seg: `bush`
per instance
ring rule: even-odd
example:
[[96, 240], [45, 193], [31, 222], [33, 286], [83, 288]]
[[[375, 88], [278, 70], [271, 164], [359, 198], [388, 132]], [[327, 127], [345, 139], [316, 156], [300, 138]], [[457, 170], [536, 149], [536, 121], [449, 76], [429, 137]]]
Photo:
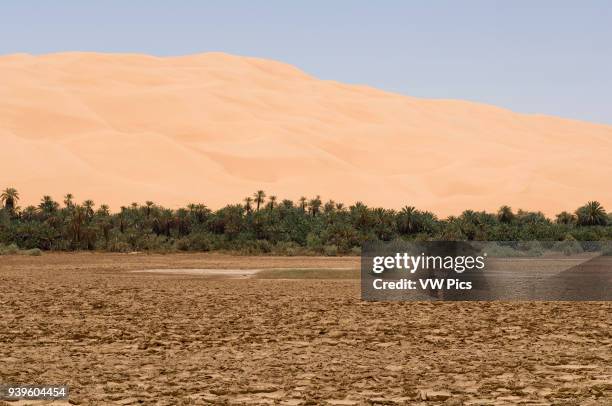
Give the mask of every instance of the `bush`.
[[112, 252], [128, 253], [133, 251], [131, 245], [127, 243], [127, 242], [114, 240], [110, 242], [109, 247], [109, 251]]
[[12, 244], [6, 246], [0, 244], [0, 255], [12, 255], [17, 254], [19, 255], [38, 256], [42, 255], [42, 251], [40, 249], [36, 248], [24, 250], [19, 249], [18, 245]]
[[352, 255], [361, 256], [362, 252], [361, 247], [354, 247], [350, 250], [350, 254]]
[[520, 242], [517, 244], [511, 244], [507, 245], [498, 243], [489, 243], [485, 245], [487, 251], [487, 255], [491, 257], [511, 258], [514, 257], [535, 257], [543, 255], [544, 250], [541, 244], [537, 241], [531, 241], [529, 242]]
[[537, 241], [524, 241], [518, 243], [518, 249], [524, 252], [526, 256], [540, 256], [544, 253], [544, 249], [541, 242]]
[[582, 246], [571, 234], [567, 234], [564, 240], [560, 242], [555, 244], [555, 248], [561, 251], [566, 255], [569, 256], [573, 254], [576, 254], [584, 252]]
[[307, 247], [312, 250], [316, 252], [321, 252], [323, 248], [323, 244], [321, 238], [317, 234], [310, 232], [307, 236]]
[[273, 253], [279, 255], [293, 256], [300, 255], [304, 254], [304, 249], [298, 244], [294, 242], [284, 242], [284, 241], [276, 244], [273, 250]]
[[189, 251], [190, 249], [190, 243], [189, 238], [186, 237], [178, 239], [175, 243], [175, 248], [181, 251]]
[[209, 251], [213, 249], [214, 243], [214, 238], [210, 235], [206, 233], [195, 233], [188, 236], [178, 239], [174, 244], [174, 248], [181, 251], [188, 251], [205, 252]]
[[338, 252], [338, 247], [335, 245], [325, 245], [323, 251], [326, 256], [337, 256]]
[[19, 251], [19, 249], [16, 244], [11, 244], [7, 246], [1, 245], [0, 246], [0, 255], [8, 255], [17, 254]]
[[268, 253], [272, 252], [273, 246], [273, 244], [267, 240], [257, 240], [257, 246], [258, 250], [262, 253]]
[[21, 255], [34, 256], [40, 256], [42, 255], [42, 251], [41, 250], [37, 248], [32, 248], [34, 249], [24, 250], [20, 252]]
[[210, 251], [213, 247], [214, 242], [211, 236], [207, 234], [203, 233], [196, 233], [198, 234], [193, 234], [189, 236], [189, 248], [190, 250], [203, 252]]

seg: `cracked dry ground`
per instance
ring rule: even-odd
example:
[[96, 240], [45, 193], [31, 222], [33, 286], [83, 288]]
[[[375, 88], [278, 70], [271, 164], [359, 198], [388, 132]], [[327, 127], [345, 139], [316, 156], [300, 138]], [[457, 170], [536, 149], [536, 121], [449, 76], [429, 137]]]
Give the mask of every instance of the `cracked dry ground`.
[[182, 275], [137, 274], [128, 270], [167, 267], [214, 267], [229, 268], [357, 266], [357, 258], [256, 258], [198, 254], [186, 255], [47, 254], [41, 257], [0, 256], [0, 383], [68, 383], [71, 388], [70, 403], [86, 405], [129, 404], [181, 405], [214, 404], [307, 404], [538, 405], [612, 405], [612, 303], [368, 303], [360, 301], [358, 280], [301, 280], [215, 279]]

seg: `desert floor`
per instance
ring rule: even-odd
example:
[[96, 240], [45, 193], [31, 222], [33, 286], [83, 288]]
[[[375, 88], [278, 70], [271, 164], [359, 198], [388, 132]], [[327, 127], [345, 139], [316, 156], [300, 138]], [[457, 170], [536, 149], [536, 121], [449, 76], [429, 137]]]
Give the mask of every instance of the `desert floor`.
[[[40, 384], [67, 383], [71, 389], [70, 403], [83, 405], [132, 404], [180, 405], [215, 404], [308, 404], [357, 405], [361, 404], [470, 405], [612, 405], [612, 303], [449, 303], [368, 303], [360, 300], [358, 274], [358, 258], [312, 258], [238, 257], [208, 254], [137, 255], [83, 254], [46, 254], [40, 257], [0, 256], [0, 383]], [[320, 268], [328, 271], [268, 271], [255, 275], [194, 275], [130, 272], [136, 270], [162, 268], [220, 268], [225, 269]]]

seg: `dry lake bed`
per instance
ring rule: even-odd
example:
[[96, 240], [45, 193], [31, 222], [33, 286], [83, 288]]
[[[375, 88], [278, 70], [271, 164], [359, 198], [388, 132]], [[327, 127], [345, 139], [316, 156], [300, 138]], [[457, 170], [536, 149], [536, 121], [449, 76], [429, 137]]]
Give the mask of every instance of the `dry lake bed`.
[[[612, 405], [612, 304], [608, 302], [521, 302], [371, 303], [360, 301], [358, 257], [253, 257], [206, 254], [77, 254], [46, 254], [40, 257], [0, 256], [0, 383], [38, 384], [65, 383], [71, 387], [70, 403], [85, 405], [131, 404], [176, 405], [224, 404], [347, 405]], [[5, 402], [13, 406], [27, 402]]]

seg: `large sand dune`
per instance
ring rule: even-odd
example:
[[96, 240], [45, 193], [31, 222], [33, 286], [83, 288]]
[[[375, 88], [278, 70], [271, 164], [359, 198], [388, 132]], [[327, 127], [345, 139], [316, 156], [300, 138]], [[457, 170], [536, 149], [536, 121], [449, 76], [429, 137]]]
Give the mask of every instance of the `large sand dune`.
[[22, 193], [21, 205], [36, 203], [43, 193], [59, 199], [67, 192], [118, 208], [122, 204], [152, 200], [172, 207], [200, 201], [214, 208], [238, 200], [258, 189], [292, 199], [316, 194], [348, 203], [360, 200], [369, 204], [398, 208], [408, 204], [444, 215], [458, 213], [465, 208], [493, 210], [503, 204], [552, 213], [574, 208], [592, 198], [612, 209], [612, 127], [545, 116], [519, 114], [496, 107], [461, 101], [420, 99], [393, 94], [366, 87], [319, 80], [291, 66], [272, 61], [216, 53], [168, 58], [123, 54], [66, 53], [41, 56], [13, 55], [0, 57], [0, 187], [14, 186]]

